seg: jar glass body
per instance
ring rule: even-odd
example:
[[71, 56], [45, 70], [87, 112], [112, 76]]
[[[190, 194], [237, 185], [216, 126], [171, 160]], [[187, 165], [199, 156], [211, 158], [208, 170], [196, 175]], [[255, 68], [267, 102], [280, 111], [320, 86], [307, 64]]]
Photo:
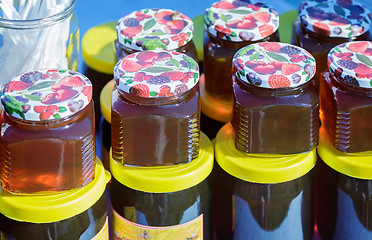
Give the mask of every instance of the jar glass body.
[[112, 155], [115, 160], [127, 165], [146, 166], [171, 165], [181, 163], [186, 163], [198, 157], [199, 152], [200, 118], [200, 99], [199, 86], [197, 83], [193, 88], [186, 92], [169, 98], [145, 98], [131, 95], [120, 91], [114, 87], [112, 98], [111, 122], [112, 130]]
[[270, 36], [259, 41], [250, 41], [234, 42], [220, 39], [208, 33], [205, 33], [204, 38], [204, 62], [205, 84], [204, 84], [206, 93], [224, 102], [232, 102], [232, 97], [233, 93], [232, 86], [232, 73], [233, 75], [232, 60], [235, 53], [240, 49], [251, 44], [259, 42], [275, 42], [279, 41], [279, 36], [277, 31]]
[[309, 240], [313, 239], [314, 218], [313, 213], [313, 186], [314, 170], [312, 170], [302, 177], [289, 181], [281, 183], [263, 184], [245, 181], [230, 175], [216, 164], [212, 174], [213, 191], [212, 199], [213, 231], [217, 239], [276, 239], [280, 240], [289, 239], [305, 239]]
[[350, 38], [340, 38], [323, 36], [316, 33], [311, 32], [305, 29], [301, 26], [301, 22], [297, 18], [293, 25], [293, 37], [292, 41], [294, 44], [303, 48], [310, 52], [314, 57], [316, 61], [316, 71], [314, 79], [317, 86], [319, 86], [319, 78], [322, 72], [327, 69], [327, 56], [330, 50], [336, 46], [340, 44], [352, 41], [357, 41], [370, 40], [372, 39], [371, 35], [369, 31], [359, 36]]
[[316, 169], [316, 218], [318, 231], [321, 239], [338, 239], [342, 240], [351, 239], [368, 239], [372, 238], [371, 210], [372, 200], [372, 180], [354, 178], [343, 174], [333, 169], [327, 165], [318, 157]]
[[[194, 60], [198, 62], [198, 57], [195, 45], [193, 41], [192, 40], [183, 46], [173, 50], [168, 50], [170, 51], [174, 51], [186, 54], [187, 55], [194, 59]], [[118, 40], [115, 40], [116, 56], [118, 61], [123, 58], [133, 53], [139, 52], [139, 50], [135, 50], [122, 45], [123, 44], [120, 44]]]
[[235, 145], [238, 150], [249, 153], [288, 154], [306, 152], [311, 150], [318, 144], [319, 112], [318, 93], [311, 80], [303, 85], [291, 88], [267, 89], [251, 85], [244, 82], [234, 75], [233, 78], [234, 102], [234, 108], [232, 124], [235, 132]]
[[73, 115], [59, 120], [43, 121], [28, 121], [9, 116], [4, 110], [1, 114], [0, 120], [1, 128], [0, 143], [2, 146], [0, 153], [0, 159], [1, 165], [0, 170], [2, 187], [7, 190], [14, 193], [33, 193], [47, 191], [61, 191], [84, 186], [94, 179], [95, 153], [94, 105], [92, 100], [87, 107]]
[[[0, 29], [2, 33], [2, 37], [0, 43], [0, 62], [2, 62], [0, 69], [0, 84], [3, 84], [12, 77], [17, 75], [37, 69], [57, 68], [64, 69], [78, 70], [79, 41], [79, 28], [77, 19], [74, 11], [76, 0], [67, 0], [69, 1], [58, 0], [57, 4], [64, 6], [60, 12], [53, 12], [52, 15], [37, 15], [37, 18], [33, 19], [22, 20], [8, 19], [4, 17], [4, 10], [0, 8]], [[32, 1], [26, 0], [25, 5], [32, 5]]]
[[368, 151], [372, 150], [372, 137], [370, 134], [372, 127], [370, 123], [372, 120], [372, 90], [370, 89], [353, 86], [337, 79], [330, 72], [323, 72], [321, 76], [320, 93], [320, 98], [321, 120], [324, 127], [334, 147], [341, 151], [350, 153]]
[[[85, 211], [77, 215], [70, 218], [55, 222], [45, 223], [34, 223], [14, 220], [6, 217], [0, 213], [0, 236], [4, 235], [6, 240], [23, 240], [60, 239], [93, 239], [101, 230], [104, 231], [105, 224], [107, 223], [106, 197], [104, 193], [96, 203]], [[108, 232], [102, 235], [107, 237]]]
[[[187, 223], [203, 215], [203, 232], [204, 236], [198, 236], [202, 239], [211, 239], [210, 204], [210, 191], [208, 186], [207, 179], [190, 188], [174, 192], [164, 193], [154, 193], [138, 191], [127, 187], [123, 185], [114, 178], [110, 186], [110, 195], [112, 210], [131, 222], [146, 226], [157, 227], [165, 227], [174, 226]], [[110, 230], [114, 231], [113, 226]], [[115, 236], [113, 232], [111, 236]]]

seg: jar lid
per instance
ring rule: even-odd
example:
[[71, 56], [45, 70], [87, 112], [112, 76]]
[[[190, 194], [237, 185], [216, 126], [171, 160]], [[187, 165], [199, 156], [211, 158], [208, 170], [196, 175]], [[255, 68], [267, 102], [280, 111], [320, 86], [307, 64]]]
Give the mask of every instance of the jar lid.
[[220, 129], [215, 140], [215, 157], [217, 162], [222, 169], [231, 175], [242, 180], [256, 183], [271, 184], [290, 181], [301, 177], [308, 173], [315, 165], [316, 161], [316, 150], [314, 149], [309, 152], [297, 154], [278, 155], [276, 154], [248, 154], [236, 149], [234, 139], [234, 132], [231, 124], [229, 123]]
[[366, 88], [372, 88], [372, 82], [371, 84], [372, 74], [372, 42], [368, 41], [355, 41], [338, 45], [331, 50], [328, 55], [328, 67], [330, 72], [336, 77], [340, 80], [346, 83], [356, 86]]
[[93, 27], [88, 30], [84, 35], [81, 42], [82, 51], [82, 55], [87, 66], [96, 71], [111, 75], [113, 73], [113, 69], [116, 63], [115, 46], [116, 32], [115, 30], [116, 22], [110, 22], [102, 24]]
[[95, 176], [92, 182], [81, 188], [44, 195], [18, 195], [12, 194], [4, 190], [0, 191], [0, 213], [9, 218], [18, 221], [36, 223], [46, 223], [55, 222], [67, 219], [77, 215], [85, 211], [96, 203], [105, 191], [106, 185], [111, 179], [110, 173], [104, 169], [103, 165], [100, 160], [96, 158]]
[[167, 166], [145, 167], [138, 167], [126, 166], [118, 162], [113, 159], [110, 150], [110, 169], [114, 178], [127, 187], [140, 191], [154, 193], [166, 193], [184, 190], [194, 186], [205, 180], [212, 171], [214, 158], [213, 145], [207, 136], [201, 132], [201, 138], [198, 158], [186, 164], [180, 164]]
[[335, 148], [330, 141], [325, 129], [322, 126], [319, 131], [319, 144], [317, 148], [318, 153], [321, 159], [330, 167], [336, 171], [343, 174], [354, 178], [372, 180], [372, 155], [371, 151], [363, 153], [357, 153], [353, 154], [340, 151]]
[[53, 69], [49, 70], [40, 70], [22, 74], [13, 78], [4, 85], [1, 92], [1, 103], [7, 114], [17, 118], [32, 121], [37, 121], [56, 120], [70, 116], [83, 109], [89, 104], [92, 98], [92, 85], [87, 77], [77, 72], [70, 70]]
[[326, 1], [308, 0], [302, 3], [299, 7], [299, 13], [298, 15], [302, 26], [308, 30], [323, 36], [331, 37], [348, 38], [359, 36], [363, 34], [369, 30], [371, 23], [370, 11], [359, 2], [352, 0], [330, 0]]
[[269, 42], [252, 44], [241, 49], [234, 55], [233, 64], [236, 70], [236, 76], [241, 80], [249, 84], [265, 88], [282, 88], [295, 87], [303, 84], [311, 80], [315, 73], [316, 69], [316, 65], [314, 57], [307, 51], [297, 46], [285, 43]]
[[216, 2], [209, 8], [205, 11], [205, 22], [208, 32], [212, 35], [221, 39], [235, 42], [248, 41], [257, 41], [265, 38], [276, 32], [279, 26], [279, 14], [274, 10], [272, 8], [261, 2], [255, 2], [240, 0], [225, 0]]
[[193, 23], [190, 18], [180, 12], [168, 9], [141, 9], [143, 10], [135, 11], [119, 19], [116, 27], [118, 42], [124, 46], [134, 50], [153, 50], [157, 49], [170, 50], [174, 50], [187, 44], [193, 37]]
[[117, 88], [124, 92], [146, 98], [170, 97], [179, 95], [191, 89], [198, 84], [199, 78], [199, 68], [197, 62], [192, 58], [183, 53], [159, 50], [152, 50], [133, 53], [120, 60], [116, 65], [114, 69], [114, 77]]

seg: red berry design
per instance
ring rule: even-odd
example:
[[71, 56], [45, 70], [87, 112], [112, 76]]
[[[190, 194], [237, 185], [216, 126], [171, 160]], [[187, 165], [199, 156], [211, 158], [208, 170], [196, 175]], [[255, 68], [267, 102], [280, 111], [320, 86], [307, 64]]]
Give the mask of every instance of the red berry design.
[[48, 106], [47, 106], [45, 111], [52, 113], [53, 115], [57, 113], [59, 110], [58, 106], [54, 105], [50, 105]]
[[159, 56], [156, 52], [150, 51], [143, 51], [145, 52], [141, 52], [137, 55], [137, 59], [140, 61], [148, 63], [151, 63], [155, 61], [159, 58]]
[[159, 12], [158, 12], [154, 15], [157, 20], [158, 23], [166, 25], [168, 21], [169, 21], [174, 18], [171, 16], [175, 13], [174, 12], [168, 11], [161, 11]]
[[70, 76], [72, 77], [67, 77], [63, 78], [60, 82], [60, 84], [71, 87], [81, 87], [83, 86], [82, 79], [81, 81], [80, 77], [74, 76]]
[[360, 42], [350, 43], [348, 48], [349, 48], [350, 51], [355, 52], [361, 53], [367, 50], [368, 46], [368, 42], [364, 41]]
[[265, 65], [266, 63], [262, 61], [247, 61], [245, 64], [247, 67], [252, 69], [256, 66], [261, 65]]
[[314, 32], [319, 34], [320, 35], [325, 36], [329, 36], [330, 34], [330, 30], [327, 24], [320, 22], [315, 22], [313, 26]]
[[217, 2], [213, 7], [227, 10], [230, 9], [234, 9], [235, 7], [232, 3], [225, 1], [219, 1], [221, 2]]
[[284, 63], [281, 69], [282, 74], [285, 75], [289, 75], [294, 73], [300, 70], [302, 68], [296, 64], [289, 63], [285, 63], [285, 65]]
[[160, 93], [163, 94], [168, 94], [170, 92], [171, 88], [167, 85], [162, 85], [160, 88]]
[[137, 84], [135, 85], [131, 87], [130, 86], [129, 93], [135, 95], [142, 97], [149, 97], [150, 92], [149, 91], [149, 87], [147, 85], [143, 84]]
[[57, 102], [57, 100], [55, 98], [55, 93], [48, 93], [48, 95], [47, 93], [41, 101], [42, 103], [47, 104], [53, 104]]
[[129, 38], [131, 38], [142, 31], [142, 25], [139, 25], [135, 27], [130, 27], [124, 28], [121, 32], [121, 33]]
[[270, 14], [265, 12], [260, 12], [256, 13], [253, 15], [254, 19], [260, 22], [264, 23], [268, 23], [270, 20]]
[[161, 76], [165, 76], [169, 77], [170, 80], [174, 81], [183, 79], [185, 77], [185, 73], [180, 71], [171, 71], [167, 72], [164, 72], [159, 75]]
[[355, 73], [361, 76], [362, 77], [364, 77], [368, 75], [372, 75], [372, 68], [362, 63], [358, 63], [358, 67], [354, 69]]
[[259, 27], [259, 29], [260, 35], [264, 38], [271, 35], [274, 31], [274, 27], [270, 25], [266, 24]]
[[48, 120], [49, 119], [53, 116], [52, 113], [48, 112], [43, 112], [41, 113], [39, 118], [41, 119], [39, 120]]
[[367, 56], [372, 56], [372, 48], [368, 48], [362, 53]]
[[278, 70], [281, 70], [284, 63], [285, 62], [278, 61], [275, 61], [271, 62], [271, 65], [276, 66], [274, 67]]
[[254, 67], [253, 69], [256, 73], [261, 74], [274, 74], [276, 71], [276, 67], [270, 64], [262, 64], [264, 65], [259, 65]]
[[143, 68], [143, 66], [134, 61], [127, 59], [123, 59], [121, 66], [124, 71], [132, 72], [136, 72]]
[[245, 19], [243, 20], [238, 23], [237, 24], [237, 28], [242, 29], [246, 29], [248, 30], [253, 29], [257, 27], [257, 23], [256, 25], [255, 21], [249, 19]]
[[226, 22], [226, 25], [225, 23], [226, 27], [231, 28], [237, 28], [237, 24], [241, 21], [237, 19], [232, 19], [234, 20], [228, 20], [230, 21]]
[[279, 43], [273, 42], [270, 42], [266, 43], [262, 43], [258, 45], [263, 46], [266, 51], [273, 52], [280, 52], [281, 45]]
[[32, 86], [32, 84], [30, 83], [26, 83], [22, 81], [12, 81], [7, 84], [6, 89], [5, 91], [8, 92], [17, 91], [21, 91], [26, 89]]
[[269, 86], [272, 88], [277, 88], [290, 87], [290, 80], [286, 77], [282, 75], [273, 75], [269, 77], [268, 82]]
[[82, 89], [82, 93], [86, 96], [87, 96], [88, 101], [90, 101], [92, 98], [92, 86], [86, 86]]
[[47, 107], [45, 106], [34, 106], [34, 108], [33, 108], [36, 113], [40, 113], [45, 112]]
[[55, 94], [55, 99], [60, 102], [65, 101], [72, 98], [78, 94], [78, 91], [71, 89], [59, 89], [61, 90], [57, 90]]

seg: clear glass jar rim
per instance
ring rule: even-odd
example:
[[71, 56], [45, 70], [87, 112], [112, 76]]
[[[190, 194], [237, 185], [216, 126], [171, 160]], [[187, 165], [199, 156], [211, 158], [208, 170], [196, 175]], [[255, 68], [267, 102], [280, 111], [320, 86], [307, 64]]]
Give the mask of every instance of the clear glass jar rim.
[[51, 25], [66, 18], [72, 14], [75, 7], [76, 1], [77, 0], [70, 0], [70, 4], [62, 11], [58, 13], [44, 18], [25, 20], [15, 20], [5, 19], [0, 17], [0, 27], [2, 28], [17, 29], [24, 30], [31, 29], [40, 28]]

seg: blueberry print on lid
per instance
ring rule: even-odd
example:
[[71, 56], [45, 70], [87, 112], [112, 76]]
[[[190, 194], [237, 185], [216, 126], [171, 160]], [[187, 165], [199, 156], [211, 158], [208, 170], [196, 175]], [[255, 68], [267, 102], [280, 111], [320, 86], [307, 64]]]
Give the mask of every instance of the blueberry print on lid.
[[10, 115], [14, 117], [30, 121], [55, 120], [68, 117], [85, 108], [90, 102], [92, 98], [92, 85], [88, 78], [77, 72], [69, 70], [52, 69], [50, 70], [40, 70], [22, 74], [13, 78], [3, 86], [1, 94], [1, 101], [3, 109]]
[[260, 43], [252, 44], [239, 50], [235, 55], [233, 59], [233, 64], [236, 70], [236, 76], [246, 83], [265, 88], [282, 88], [295, 87], [303, 84], [309, 81], [315, 75], [316, 66], [314, 57], [307, 51], [299, 47], [284, 43], [268, 42], [266, 43]]
[[207, 30], [210, 34], [221, 39], [235, 42], [248, 41], [257, 41], [265, 38], [276, 32], [279, 26], [279, 17], [278, 13], [264, 3], [258, 2], [238, 0], [225, 0], [223, 1], [215, 2], [211, 7], [206, 10], [204, 18]]
[[372, 42], [368, 41], [357, 41], [353, 42], [350, 42], [336, 46], [329, 52], [328, 57], [328, 64], [329, 70], [334, 76], [340, 80], [352, 85], [365, 88], [372, 88]]
[[119, 90], [131, 94], [147, 98], [166, 97], [170, 97], [184, 93], [193, 88], [199, 82], [199, 67], [195, 60], [185, 54], [174, 52], [158, 50], [151, 51], [144, 51], [131, 54], [119, 61], [114, 68], [114, 76], [115, 82]]
[[157, 49], [161, 50], [174, 50], [187, 44], [193, 38], [193, 23], [191, 19], [185, 15], [177, 11], [166, 9], [142, 9], [144, 10], [135, 11], [121, 18], [118, 22], [116, 28], [118, 40], [120, 44], [131, 49], [138, 50], [153, 50]]
[[353, 0], [330, 0], [326, 1], [308, 0], [302, 3], [299, 8], [299, 18], [303, 27], [310, 31], [323, 36], [331, 37], [348, 38], [362, 35], [370, 29], [371, 21], [371, 15], [368, 9], [358, 2]]

